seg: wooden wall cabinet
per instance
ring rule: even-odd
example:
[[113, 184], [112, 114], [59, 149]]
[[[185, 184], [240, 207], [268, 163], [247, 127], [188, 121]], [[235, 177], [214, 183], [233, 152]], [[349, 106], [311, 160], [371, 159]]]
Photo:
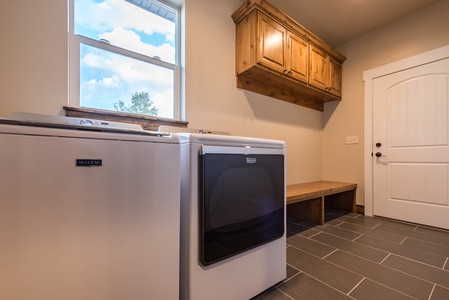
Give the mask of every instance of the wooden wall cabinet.
[[236, 26], [236, 65], [237, 87], [317, 110], [323, 111], [323, 102], [341, 100], [341, 78], [342, 64], [346, 58], [296, 22], [264, 0], [247, 0], [232, 16]]

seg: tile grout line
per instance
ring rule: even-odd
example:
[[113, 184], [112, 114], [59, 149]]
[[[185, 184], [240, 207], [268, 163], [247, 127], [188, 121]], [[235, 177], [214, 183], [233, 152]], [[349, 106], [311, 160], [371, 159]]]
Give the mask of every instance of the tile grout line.
[[404, 237], [404, 240], [403, 241], [398, 244], [401, 245], [408, 239], [408, 237]]
[[[438, 294], [436, 287], [440, 285], [420, 277], [397, 269], [384, 264], [388, 260], [389, 256], [393, 255], [431, 267], [445, 271], [449, 271], [444, 269], [449, 266], [449, 256], [443, 255], [443, 256], [439, 264], [440, 267], [430, 264], [398, 254], [396, 254], [385, 251], [387, 255], [381, 262], [377, 264], [400, 273], [403, 273], [407, 275], [432, 284], [430, 294], [427, 298], [423, 298], [428, 300], [432, 299], [433, 293]], [[362, 276], [362, 278], [346, 295], [353, 299], [349, 294], [355, 291], [359, 285], [364, 286], [364, 281], [372, 280], [356, 272], [352, 271], [340, 265], [327, 261], [328, 262], [341, 268]], [[337, 289], [330, 285], [298, 269], [301, 273], [295, 274], [292, 278], [302, 273], [311, 277], [339, 292], [344, 294], [341, 290]], [[320, 230], [317, 231], [320, 231], [306, 238], [310, 239], [321, 233], [325, 233], [334, 236], [345, 239], [338, 235]], [[432, 234], [425, 232], [420, 232], [421, 226], [416, 226], [409, 232], [423, 233], [421, 234], [433, 236]], [[403, 292], [384, 284], [374, 281], [374, 282], [399, 293], [411, 297]], [[331, 227], [340, 228], [342, 224], [347, 223], [353, 224], [350, 222], [338, 220], [341, 222], [331, 224]], [[330, 253], [320, 259], [324, 260], [338, 250], [352, 254], [351, 252], [345, 251], [337, 248]], [[398, 245], [402, 245], [409, 239], [415, 240], [413, 237], [403, 236], [403, 240]], [[361, 235], [353, 239], [352, 242], [357, 242], [357, 240], [366, 235], [361, 233]], [[378, 223], [371, 227], [366, 227], [373, 229], [378, 228], [379, 225], [385, 225], [381, 223]], [[309, 253], [306, 251], [290, 245], [290, 247], [297, 249], [300, 251]], [[423, 240], [425, 242], [434, 244], [434, 242]], [[369, 259], [355, 255], [358, 257], [369, 260]], [[360, 219], [358, 215], [353, 218]], [[290, 300], [292, 296], [287, 295]], [[443, 262], [443, 266], [441, 268], [441, 262]], [[319, 242], [325, 245], [327, 243]], [[310, 253], [310, 254], [318, 258], [320, 258]], [[420, 238], [416, 238], [418, 240], [422, 240]], [[443, 288], [447, 289], [444, 285]], [[361, 226], [363, 225], [355, 224]]]
[[[445, 230], [437, 228], [431, 228], [425, 227], [418, 225], [412, 230], [408, 231], [408, 229], [406, 233], [390, 232], [389, 230], [385, 230], [383, 231], [399, 235], [404, 235], [409, 238], [412, 239], [423, 241], [429, 243], [435, 244], [437, 245], [446, 247], [448, 246], [445, 246], [445, 242], [443, 243], [431, 241], [428, 240], [431, 239], [438, 239], [449, 240], [446, 236], [441, 236], [435, 235], [425, 232], [418, 231], [419, 228], [425, 228], [432, 229], [438, 231], [445, 231]], [[419, 235], [420, 236], [413, 235], [409, 235], [410, 233], [414, 233]], [[377, 224], [379, 225], [384, 225], [386, 224]], [[377, 225], [376, 226], [371, 229], [373, 229], [377, 227]], [[389, 227], [393, 227], [397, 228], [398, 227], [392, 226]], [[407, 224], [409, 223], [404, 223]], [[408, 224], [411, 225], [413, 224]], [[427, 238], [422, 238], [425, 237]]]
[[[377, 284], [387, 288], [394, 291], [398, 293], [406, 296], [412, 299], [414, 299], [419, 300], [413, 296], [410, 295], [405, 293], [405, 292], [398, 290], [385, 284], [381, 283], [369, 278], [366, 278], [369, 280]], [[429, 300], [428, 298], [427, 300]]]
[[[424, 279], [408, 273], [386, 265], [382, 264], [392, 253], [389, 253], [387, 257], [381, 262], [379, 263], [375, 263], [377, 264], [397, 272], [399, 272], [418, 279], [436, 285], [435, 283], [430, 281], [426, 279]], [[416, 299], [416, 298], [397, 289], [386, 285], [372, 279], [368, 278], [370, 280], [371, 280], [376, 283], [386, 287], [399, 293], [406, 295], [411, 298]], [[328, 261], [328, 262], [338, 266], [341, 268], [362, 276], [364, 276], [362, 274], [358, 273], [346, 268], [345, 267], [335, 263]], [[370, 260], [359, 256], [356, 256], [363, 259], [368, 260]], [[341, 251], [346, 252], [346, 251], [341, 250]]]
[[[401, 291], [369, 278], [368, 279], [380, 285], [384, 286], [401, 294], [406, 295], [411, 298], [416, 299], [416, 298]], [[381, 263], [375, 263], [377, 264], [392, 270], [406, 274], [424, 281], [427, 281], [425, 280], [411, 275], [386, 265], [382, 265]], [[361, 274], [353, 271], [338, 264], [328, 261], [327, 262], [346, 270], [355, 274], [357, 274], [362, 277], [366, 277]], [[368, 259], [358, 256], [356, 256], [363, 259], [368, 260]], [[305, 252], [304, 250], [298, 249], [299, 250]], [[304, 272], [306, 274], [310, 276], [312, 275], [310, 275]], [[429, 283], [436, 284], [432, 282], [431, 282]], [[341, 251], [346, 252], [346, 251], [341, 250]], [[348, 295], [349, 297], [354, 298], [352, 297]], [[336, 252], [338, 250], [337, 248]], [[388, 254], [391, 255], [391, 253]], [[385, 257], [384, 261], [386, 259]]]
[[337, 247], [336, 249], [328, 254], [321, 258], [322, 260], [326, 260], [324, 259], [326, 258], [334, 253], [339, 250]]
[[[397, 272], [403, 273], [408, 275], [430, 283], [434, 284], [436, 284], [425, 279], [418, 277], [415, 276], [396, 269], [383, 264], [386, 259], [389, 259], [387, 258], [393, 254], [389, 252], [386, 253], [388, 253], [386, 257], [380, 262], [377, 262], [378, 265], [381, 265], [388, 268], [389, 269], [391, 269]], [[394, 288], [389, 287], [376, 281], [375, 282], [377, 283], [387, 287], [393, 290], [402, 294], [404, 294], [405, 293]], [[321, 259], [325, 259], [326, 258], [337, 251], [339, 249], [337, 249], [330, 253]], [[338, 264], [336, 265], [344, 269], [348, 270], [348, 269]], [[304, 250], [299, 249], [295, 247], [293, 247], [299, 250], [304, 252]], [[346, 252], [348, 251], [345, 251], [340, 249], [341, 251]], [[335, 265], [334, 263], [330, 262], [330, 263]], [[361, 257], [361, 258], [366, 259], [366, 258]], [[357, 272], [354, 273], [358, 274]], [[409, 295], [408, 295], [409, 297], [411, 296]], [[353, 272], [355, 271], [350, 271]]]
[[276, 287], [277, 290], [289, 298], [293, 300], [296, 300], [288, 294], [283, 291], [280, 289]]
[[[290, 298], [294, 300], [296, 300], [290, 296], [290, 295], [280, 289], [281, 286], [292, 279], [300, 274], [304, 274], [331, 288], [343, 294], [344, 294], [344, 292], [332, 286], [327, 283], [322, 281], [315, 277], [295, 267], [287, 263], [287, 265], [294, 269], [299, 271], [299, 272], [291, 277], [287, 280], [275, 286], [276, 289], [284, 294]], [[353, 297], [348, 294], [346, 295], [353, 299], [355, 299]], [[334, 250], [337, 251], [338, 249]]]
[[382, 264], [384, 263], [383, 262], [391, 255], [392, 255], [392, 253], [388, 253], [388, 255], [380, 262], [377, 264], [381, 265], [386, 266]]
[[[298, 271], [298, 273], [290, 277], [291, 278], [292, 278], [301, 273], [303, 273], [303, 271], [292, 265], [288, 263], [286, 265], [292, 268], [293, 269], [294, 269]], [[289, 280], [291, 279], [286, 280], [288, 281]], [[285, 282], [286, 282], [286, 281], [282, 281]]]
[[[381, 262], [373, 261], [371, 260], [358, 255], [356, 255], [346, 250], [341, 249], [334, 246], [329, 245], [324, 242], [311, 239], [311, 240], [321, 244], [329, 246], [336, 249], [323, 257], [322, 258], [311, 253], [308, 253], [318, 258], [323, 260], [332, 254], [339, 250], [343, 252], [349, 253], [361, 258], [366, 259], [375, 263], [380, 264], [381, 264]], [[378, 249], [381, 251], [387, 253], [387, 256], [381, 261], [384, 261], [388, 256], [393, 254], [387, 251]], [[292, 245], [289, 245], [289, 246], [301, 251], [306, 252], [306, 253], [308, 252], [304, 250], [299, 248]], [[319, 233], [323, 233], [338, 237], [340, 237], [329, 233], [328, 233], [320, 231]], [[370, 248], [377, 249], [379, 248], [372, 247], [374, 246], [364, 245]], [[352, 242], [351, 240], [347, 240], [345, 241]], [[309, 237], [305, 237], [303, 238], [309, 239]], [[356, 241], [352, 243], [357, 243]], [[316, 233], [315, 235], [312, 236], [316, 236]]]
[[[381, 223], [376, 224], [374, 227], [370, 228], [372, 229], [376, 229], [375, 228], [381, 225]], [[369, 227], [368, 226], [368, 228], [369, 228]]]
[[304, 238], [311, 239], [313, 237], [318, 235], [322, 233], [322, 231], [320, 231], [310, 236]]
[[[349, 230], [343, 229], [342, 230], [350, 231], [349, 232], [358, 234], [359, 236], [354, 239], [351, 240], [348, 238], [343, 237], [340, 235], [329, 232], [323, 231], [322, 230], [317, 233], [307, 237], [309, 239], [318, 235], [319, 234], [326, 234], [332, 236], [337, 237], [344, 240], [348, 241], [352, 241], [353, 242], [365, 234]], [[326, 243], [315, 240], [313, 241], [315, 241], [325, 245], [327, 245]], [[335, 226], [330, 226], [333, 227], [337, 227]]]
[[289, 278], [280, 282], [280, 283], [274, 286], [277, 288], [283, 285], [287, 282], [289, 281], [298, 275], [305, 272], [302, 272], [304, 271], [298, 269], [295, 267], [287, 263], [287, 266], [289, 266], [294, 269], [298, 271], [300, 271]]
[[[345, 293], [341, 290], [321, 280], [316, 277], [309, 274], [307, 272], [301, 271], [303, 273], [319, 282], [342, 294], [345, 295]], [[356, 299], [355, 298], [347, 294], [346, 295], [352, 299]], [[361, 277], [363, 277], [362, 275]]]
[[434, 284], [429, 296], [428, 299], [429, 300], [431, 299], [436, 286], [436, 284]]
[[[411, 258], [400, 254], [394, 253], [388, 253], [395, 256], [403, 259], [421, 264], [425, 266], [427, 266], [439, 270], [448, 271], [444, 269], [445, 264], [444, 262], [443, 267], [439, 267], [435, 265], [430, 264], [426, 262], [421, 261], [414, 258]], [[448, 261], [448, 258], [446, 258], [446, 262]], [[384, 260], [387, 258], [388, 258], [387, 256]], [[383, 262], [382, 260], [381, 264]]]
[[363, 277], [351, 290], [346, 294], [349, 296], [350, 296], [350, 293], [354, 291], [366, 278], [367, 277]]
[[[382, 264], [389, 256], [393, 255], [401, 258], [419, 263], [433, 268], [440, 269], [444, 271], [448, 271], [444, 269], [447, 263], [448, 264], [449, 262], [449, 257], [446, 257], [446, 258], [445, 262], [441, 268], [435, 265], [430, 264], [419, 260], [402, 255], [397, 253], [389, 252], [385, 250], [380, 249], [374, 246], [366, 245], [362, 243], [361, 244], [363, 245], [370, 248], [379, 250], [388, 253], [388, 255], [378, 264]], [[353, 242], [358, 243], [357, 239], [361, 237], [356, 238]], [[341, 250], [341, 251], [346, 252], [351, 254], [351, 253], [345, 250]], [[365, 258], [354, 254], [353, 255], [363, 258]], [[371, 261], [373, 260], [367, 259]], [[376, 263], [378, 262], [372, 261]]]
[[335, 225], [331, 225], [334, 227], [336, 227], [346, 222], [344, 221], [339, 221], [341, 222]]
[[[421, 277], [418, 275], [412, 274], [403, 270], [397, 269], [394, 267], [387, 265], [385, 265], [381, 263], [382, 265], [383, 266], [396, 271], [402, 273], [411, 277], [413, 277], [422, 281], [427, 282], [434, 285], [435, 286], [437, 285], [447, 289], [447, 287], [436, 283], [431, 281], [430, 279]], [[436, 267], [432, 266], [431, 267], [438, 269], [440, 269]], [[413, 259], [405, 258], [411, 260]]]
[[355, 242], [363, 236], [366, 234], [360, 234], [359, 236], [352, 240], [352, 242]]

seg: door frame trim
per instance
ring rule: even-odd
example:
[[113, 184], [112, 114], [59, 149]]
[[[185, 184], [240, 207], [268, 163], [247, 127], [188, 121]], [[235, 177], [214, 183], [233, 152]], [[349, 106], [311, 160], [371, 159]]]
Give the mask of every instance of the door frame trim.
[[374, 79], [402, 71], [444, 59], [449, 58], [449, 45], [391, 63], [362, 72], [365, 85], [364, 98], [365, 98], [364, 107], [364, 134], [365, 138], [364, 143], [364, 203], [365, 215], [372, 216], [374, 211], [373, 186], [373, 159], [372, 155], [374, 146], [373, 135], [373, 83]]

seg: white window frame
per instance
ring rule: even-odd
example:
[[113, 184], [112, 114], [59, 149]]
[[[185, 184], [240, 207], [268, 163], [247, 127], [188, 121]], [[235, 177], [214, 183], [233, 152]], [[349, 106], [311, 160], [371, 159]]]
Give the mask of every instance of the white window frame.
[[[156, 58], [150, 57], [115, 46], [86, 37], [75, 34], [74, 27], [74, 4], [75, 0], [68, 0], [68, 14], [69, 18], [68, 27], [68, 61], [68, 106], [80, 108], [80, 45], [83, 44], [94, 47], [131, 58], [162, 67], [173, 70], [174, 78], [174, 87], [173, 120], [182, 120], [184, 114], [182, 112], [181, 93], [180, 50], [181, 30], [180, 26], [181, 22], [181, 13], [179, 8], [160, 0], [156, 1], [172, 9], [177, 11], [176, 18], [176, 39], [175, 43], [176, 51], [174, 64], [168, 63]], [[96, 110], [96, 108], [90, 107], [85, 107], [91, 110]]]

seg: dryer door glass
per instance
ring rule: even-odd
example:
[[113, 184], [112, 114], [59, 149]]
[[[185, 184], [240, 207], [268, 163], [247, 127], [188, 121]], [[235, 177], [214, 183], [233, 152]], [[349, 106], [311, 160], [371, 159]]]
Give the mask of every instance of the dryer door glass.
[[284, 233], [285, 200], [284, 165], [284, 156], [279, 154], [241, 154], [207, 153], [200, 156], [200, 203], [199, 208], [200, 218], [199, 222], [200, 232], [200, 260], [203, 265], [209, 265], [282, 237]]

